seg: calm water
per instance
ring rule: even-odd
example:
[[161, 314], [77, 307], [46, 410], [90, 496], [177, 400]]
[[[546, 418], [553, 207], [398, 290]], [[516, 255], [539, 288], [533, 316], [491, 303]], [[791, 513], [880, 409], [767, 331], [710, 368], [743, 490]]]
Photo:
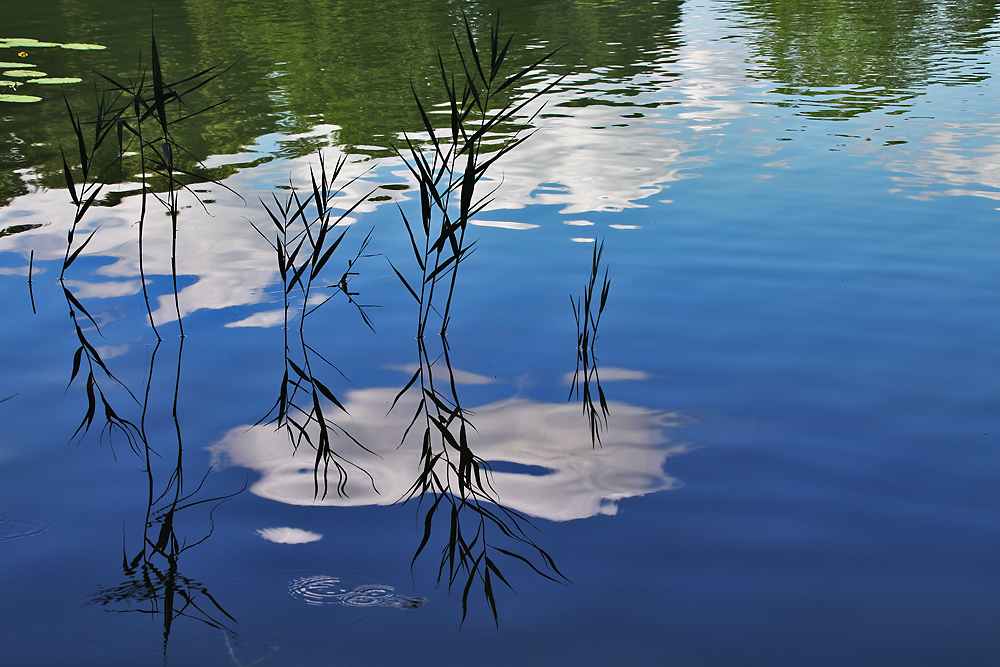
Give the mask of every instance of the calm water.
[[[553, 82], [529, 138], [494, 166], [481, 186], [496, 193], [468, 232], [478, 243], [458, 275], [448, 332], [450, 374], [436, 336], [417, 346], [417, 306], [391, 267], [412, 277], [417, 269], [400, 213], [419, 217], [415, 181], [390, 148], [423, 129], [409, 83], [428, 106], [444, 100], [435, 67], [438, 47], [449, 65], [461, 8], [454, 2], [191, 0], [157, 6], [156, 33], [164, 69], [177, 79], [221, 62], [233, 68], [191, 97], [193, 108], [230, 100], [178, 126], [178, 136], [218, 184], [195, 186], [181, 197], [177, 247], [179, 300], [185, 335], [181, 346], [170, 274], [170, 218], [152, 201], [145, 234], [145, 271], [159, 346], [143, 305], [137, 250], [137, 173], [119, 173], [79, 228], [98, 231], [64, 276], [69, 302], [58, 279], [73, 211], [59, 153], [76, 145], [61, 93], [86, 117], [94, 115], [93, 70], [124, 78], [149, 61], [149, 9], [44, 0], [6, 9], [4, 36], [107, 45], [100, 52], [26, 47], [0, 49], [0, 57], [84, 83], [18, 89], [44, 98], [35, 104], [0, 103], [0, 297], [3, 301], [0, 461], [0, 660], [6, 665], [367, 665], [371, 664], [986, 665], [1000, 660], [1000, 292], [1000, 97], [997, 11], [994, 2], [891, 0], [616, 2], [469, 2], [479, 35], [499, 5], [515, 66], [561, 50], [512, 92], [520, 97]], [[341, 435], [332, 444], [350, 463], [344, 492], [314, 493], [314, 448], [260, 422], [275, 403], [287, 365], [282, 288], [275, 252], [250, 224], [273, 229], [260, 200], [306, 187], [320, 149], [330, 164], [347, 155], [342, 181], [353, 224], [316, 285], [335, 285], [372, 231], [349, 284], [374, 331], [341, 292], [310, 316], [303, 334], [313, 371], [350, 414], [322, 405], [368, 452]], [[442, 550], [456, 543], [443, 508], [418, 556], [432, 497], [399, 505], [418, 474], [419, 432], [402, 439], [420, 397], [412, 388], [388, 409], [427, 352], [440, 389], [471, 411], [470, 448], [493, 467], [492, 487], [503, 506], [528, 518], [522, 543], [467, 510], [460, 515], [472, 561], [485, 552], [516, 594], [491, 575], [496, 620], [482, 579], [473, 578], [463, 623], [464, 571], [438, 581]], [[611, 285], [594, 352], [610, 416], [596, 448], [579, 397], [567, 401], [578, 353], [571, 297], [582, 297], [599, 242]], [[107, 425], [101, 395], [121, 418], [144, 426], [148, 449]], [[87, 415], [89, 373], [97, 406], [89, 433], [73, 435]], [[291, 357], [303, 353], [294, 321], [287, 335]], [[70, 385], [81, 337], [90, 344]]]

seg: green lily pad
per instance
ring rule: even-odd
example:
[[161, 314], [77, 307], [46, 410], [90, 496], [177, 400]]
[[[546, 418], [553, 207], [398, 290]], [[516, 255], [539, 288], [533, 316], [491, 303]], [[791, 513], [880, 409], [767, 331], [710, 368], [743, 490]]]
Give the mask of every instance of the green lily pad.
[[29, 68], [36, 67], [36, 65], [27, 63], [7, 62], [0, 62], [0, 68], [19, 68], [17, 69], [25, 68]]
[[55, 47], [61, 46], [61, 43], [49, 42], [44, 42], [34, 39], [26, 39], [17, 38], [2, 40], [10, 47], [28, 47], [32, 48]]
[[4, 76], [23, 78], [32, 77], [43, 77], [48, 75], [46, 73], [35, 70], [11, 70], [3, 72]]
[[22, 81], [0, 80], [0, 87], [16, 87], [21, 85], [25, 82]]
[[41, 97], [27, 95], [7, 94], [0, 94], [0, 102], [29, 103], [42, 101]]
[[102, 50], [108, 48], [104, 45], [81, 43], [65, 43], [60, 46], [65, 49], [76, 50]]
[[48, 77], [50, 78], [30, 79], [26, 83], [49, 84], [69, 84], [82, 82], [82, 78], [72, 77]]

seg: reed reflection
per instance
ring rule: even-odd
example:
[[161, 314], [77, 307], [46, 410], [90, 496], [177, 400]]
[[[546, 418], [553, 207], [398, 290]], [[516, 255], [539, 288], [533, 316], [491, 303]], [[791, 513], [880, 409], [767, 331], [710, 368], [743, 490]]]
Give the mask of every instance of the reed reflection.
[[[314, 496], [326, 497], [329, 490], [331, 465], [336, 472], [336, 494], [345, 493], [349, 467], [366, 476], [365, 470], [341, 454], [333, 444], [335, 438], [341, 435], [366, 452], [367, 448], [334, 420], [325, 408], [327, 400], [340, 413], [346, 409], [319, 376], [318, 368], [324, 364], [340, 374], [339, 369], [306, 341], [306, 318], [340, 292], [355, 307], [369, 329], [375, 331], [365, 310], [374, 306], [356, 302], [348, 281], [359, 273], [354, 270], [367, 249], [371, 232], [364, 239], [338, 280], [324, 285], [319, 284], [323, 271], [348, 233], [349, 214], [373, 192], [362, 197], [340, 214], [335, 214], [334, 198], [343, 195], [343, 189], [335, 185], [347, 160], [339, 159], [332, 172], [327, 172], [325, 160], [320, 152], [318, 174], [310, 169], [311, 192], [303, 199], [294, 188], [283, 202], [273, 195], [273, 205], [263, 204], [277, 231], [273, 243], [263, 230], [256, 228], [276, 252], [282, 288], [284, 327], [284, 371], [276, 402], [258, 424], [266, 422], [286, 434], [294, 451], [304, 442], [315, 450], [314, 475]], [[289, 323], [298, 308], [298, 345], [292, 345], [289, 336]], [[298, 299], [293, 301], [293, 292], [297, 293]]]
[[[203, 543], [212, 533], [212, 513], [218, 504], [239, 492], [214, 497], [202, 491], [209, 473], [193, 488], [185, 483], [185, 450], [178, 404], [181, 391], [184, 333], [177, 288], [177, 235], [180, 191], [186, 187], [184, 179], [208, 180], [180, 166], [173, 156], [182, 151], [169, 126], [183, 118], [170, 119], [167, 112], [195, 87], [215, 78], [208, 70], [172, 84], [164, 79], [153, 39], [151, 72], [142, 70], [136, 81], [123, 84], [106, 77], [114, 92], [99, 96], [92, 140], [87, 141], [80, 116], [66, 104], [77, 140], [79, 164], [75, 171], [63, 157], [64, 178], [75, 209], [58, 278], [79, 345], [73, 357], [69, 385], [86, 370], [87, 410], [73, 437], [85, 437], [93, 425], [103, 419], [102, 436], [107, 435], [113, 447], [115, 437], [124, 437], [133, 453], [143, 461], [147, 490], [140, 547], [129, 553], [127, 533], [121, 561], [126, 581], [116, 586], [103, 588], [90, 602], [114, 611], [143, 613], [162, 617], [164, 655], [176, 620], [186, 617], [233, 634], [227, 624], [235, 620], [201, 583], [180, 571], [181, 554]], [[165, 180], [162, 197], [143, 177], [137, 244], [145, 314], [156, 343], [150, 354], [142, 400], [112, 372], [106, 360], [118, 351], [94, 343], [94, 335], [103, 336], [97, 320], [73, 291], [68, 274], [98, 232], [92, 230], [81, 243], [78, 238], [84, 218], [102, 191], [107, 173], [124, 160], [132, 147], [137, 149], [142, 168]], [[176, 352], [169, 374], [171, 429], [148, 429], [150, 411], [160, 412], [157, 366], [162, 339], [157, 329], [145, 284], [144, 239], [148, 196], [163, 204], [170, 219], [171, 242], [169, 257], [178, 334]], [[205, 509], [208, 528], [192, 537], [190, 532], [179, 527], [181, 519], [194, 515], [193, 508]], [[123, 397], [127, 406], [112, 407], [112, 398]], [[138, 410], [138, 418], [124, 416]], [[111, 144], [117, 130], [117, 148]]]
[[[607, 304], [610, 287], [607, 267], [605, 270], [599, 295], [596, 301], [594, 297], [601, 266], [604, 244], [603, 239], [600, 244], [595, 244], [591, 265], [590, 277], [583, 294], [574, 301], [571, 295], [571, 303], [577, 328], [577, 357], [576, 368], [572, 377], [568, 401], [575, 397], [580, 399], [583, 413], [587, 418], [590, 429], [592, 446], [597, 447], [601, 442], [601, 431], [607, 427], [609, 406], [602, 388], [594, 349], [601, 316]], [[596, 404], [594, 398], [595, 389], [597, 397]]]
[[[516, 396], [464, 409], [468, 425], [474, 419], [475, 428], [467, 430], [466, 442], [482, 467], [488, 464], [490, 485], [498, 502], [526, 515], [556, 522], [616, 514], [620, 500], [678, 487], [680, 482], [664, 471], [665, 460], [688, 449], [683, 445], [670, 445], [665, 430], [682, 424], [682, 416], [609, 400], [608, 424], [600, 447], [592, 448], [589, 425], [576, 404], [546, 402]], [[421, 402], [422, 388], [412, 387], [398, 400], [395, 411], [385, 414], [398, 393], [398, 388], [378, 387], [348, 391], [343, 402], [350, 416], [343, 419], [343, 425], [374, 452], [366, 456], [357, 446], [345, 445], [341, 453], [360, 463], [374, 479], [374, 486], [359, 476], [349, 478], [343, 495], [314, 496], [312, 460], [289, 449], [285, 436], [266, 426], [237, 425], [211, 448], [215, 462], [249, 468], [261, 475], [249, 488], [253, 494], [285, 504], [346, 507], [395, 504], [410, 493], [417, 475], [424, 471], [421, 460], [425, 433], [412, 430], [400, 444], [400, 438]], [[435, 385], [449, 388], [453, 376], [460, 399], [463, 384], [479, 376], [456, 369], [449, 375], [443, 360], [435, 363]]]
[[[181, 555], [205, 542], [214, 530], [212, 515], [218, 505], [241, 491], [213, 497], [203, 491], [210, 471], [206, 473], [193, 489], [185, 485], [185, 458], [181, 424], [178, 412], [184, 339], [179, 338], [172, 368], [172, 396], [170, 404], [173, 428], [172, 438], [152, 437], [147, 427], [150, 410], [154, 408], [154, 378], [161, 342], [157, 342], [150, 355], [147, 379], [141, 407], [141, 416], [135, 431], [134, 448], [144, 461], [147, 489], [143, 527], [138, 547], [130, 552], [127, 546], [123, 547], [122, 564], [125, 580], [116, 586], [102, 588], [89, 602], [116, 612], [148, 614], [161, 617], [164, 655], [166, 654], [172, 629], [178, 619], [187, 618], [224, 631], [229, 637], [236, 634], [229, 624], [236, 620], [211, 593], [205, 585], [181, 572]], [[197, 521], [198, 514], [209, 527], [200, 531], [180, 528], [182, 521]], [[160, 468], [160, 461], [167, 462], [167, 467]], [[159, 448], [152, 447], [154, 438]]]

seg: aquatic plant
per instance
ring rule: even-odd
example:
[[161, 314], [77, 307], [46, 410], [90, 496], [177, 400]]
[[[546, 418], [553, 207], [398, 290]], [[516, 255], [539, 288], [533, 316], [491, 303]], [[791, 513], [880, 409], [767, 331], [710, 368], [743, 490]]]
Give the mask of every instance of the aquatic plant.
[[[512, 125], [529, 125], [539, 111], [525, 115], [527, 108], [562, 80], [558, 79], [538, 90], [521, 97], [511, 96], [504, 100], [504, 91], [513, 92], [512, 85], [538, 70], [539, 66], [553, 55], [554, 51], [508, 75], [503, 75], [504, 63], [513, 37], [501, 44], [498, 15], [490, 28], [488, 54], [477, 44], [467, 16], [463, 16], [465, 32], [463, 40], [453, 34], [455, 49], [462, 68], [459, 79], [447, 69], [442, 54], [438, 52], [439, 71], [447, 99], [449, 126], [443, 131], [432, 123], [428, 110], [411, 84], [414, 99], [430, 142], [418, 143], [404, 132], [405, 148], [393, 148], [418, 182], [420, 195], [420, 224], [412, 223], [400, 209], [416, 262], [421, 271], [419, 281], [408, 281], [394, 265], [393, 270], [420, 307], [417, 336], [423, 338], [432, 310], [441, 316], [441, 335], [447, 332], [459, 265], [472, 253], [475, 243], [465, 240], [470, 219], [489, 204], [491, 193], [477, 195], [476, 188], [491, 166], [530, 136], [530, 132], [500, 134], [500, 128]], [[438, 284], [447, 279], [443, 298], [437, 290]]]
[[[607, 268], [604, 272], [599, 296], [595, 301], [595, 291], [600, 270], [604, 244], [603, 239], [600, 244], [595, 245], [592, 258], [590, 277], [582, 296], [576, 299], [570, 298], [577, 329], [577, 360], [568, 399], [571, 400], [575, 397], [581, 400], [583, 414], [588, 418], [593, 447], [601, 443], [601, 431], [606, 428], [609, 411], [607, 400], [601, 386], [594, 350], [599, 323], [607, 302], [610, 286]], [[595, 388], [597, 393], [597, 404], [594, 400]]]
[[[148, 198], [153, 197], [166, 209], [171, 224], [171, 275], [174, 303], [180, 336], [184, 335], [177, 279], [177, 242], [180, 192], [189, 188], [191, 182], [207, 182], [228, 189], [224, 184], [184, 166], [182, 157], [190, 154], [177, 139], [173, 130], [174, 125], [186, 121], [228, 101], [224, 100], [194, 111], [187, 109], [185, 98], [227, 71], [228, 67], [214, 66], [176, 80], [167, 79], [161, 65], [155, 34], [151, 35], [151, 62], [148, 69], [141, 65], [134, 80], [120, 80], [98, 73], [110, 86], [111, 104], [103, 96], [98, 106], [98, 124], [103, 113], [114, 118], [118, 142], [117, 164], [121, 164], [122, 157], [134, 149], [139, 154], [142, 203], [140, 217], [137, 225], [140, 277], [150, 325], [159, 340], [159, 333], [153, 320], [146, 281], [144, 254], [144, 239]], [[151, 187], [147, 173], [157, 175], [162, 181], [162, 188]]]
[[[316, 284], [350, 229], [348, 222], [352, 212], [373, 193], [374, 189], [337, 214], [334, 201], [356, 178], [340, 186], [336, 185], [347, 158], [339, 158], [331, 173], [327, 171], [325, 160], [321, 151], [318, 155], [319, 173], [310, 168], [311, 192], [303, 199], [291, 184], [291, 193], [282, 201], [272, 193], [272, 204], [260, 201], [277, 231], [274, 240], [258, 227], [254, 227], [276, 252], [282, 291], [284, 318], [284, 372], [275, 404], [257, 424], [266, 423], [285, 429], [295, 451], [305, 441], [316, 451], [314, 466], [314, 497], [325, 498], [329, 490], [331, 464], [337, 473], [336, 491], [340, 496], [346, 493], [348, 466], [368, 476], [374, 488], [374, 480], [362, 467], [341, 455], [334, 446], [334, 437], [344, 436], [366, 451], [372, 452], [328, 415], [324, 408], [324, 399], [346, 415], [345, 407], [314, 370], [316, 357], [339, 373], [336, 366], [305, 341], [306, 318], [340, 292], [354, 306], [367, 326], [375, 331], [366, 310], [374, 305], [357, 303], [348, 283], [360, 258], [374, 256], [364, 254], [369, 244], [371, 232], [366, 236], [338, 279], [324, 286], [333, 291], [314, 304], [311, 295], [322, 287]], [[298, 344], [294, 350], [289, 341], [289, 319], [297, 305], [299, 311]], [[299, 298], [293, 302], [292, 291], [297, 291]]]
[[[82, 82], [82, 78], [72, 76], [60, 77], [49, 77], [47, 73], [36, 69], [36, 64], [25, 62], [6, 62], [0, 62], [0, 70], [4, 70], [0, 75], [16, 79], [25, 79], [13, 81], [5, 80], [0, 81], [0, 86], [7, 87], [14, 89], [26, 84], [57, 85], [68, 85]], [[30, 38], [8, 38], [0, 40], [0, 49], [5, 48], [52, 48], [61, 47], [65, 49], [78, 51], [89, 50], [104, 50], [106, 46], [94, 44], [45, 42]], [[29, 103], [42, 101], [41, 96], [5, 94], [0, 96], [0, 102]], [[29, 57], [28, 52], [22, 50], [16, 54], [22, 58]]]
[[32, 103], [42, 101], [41, 97], [27, 95], [13, 94], [0, 94], [0, 102], [27, 103]]
[[[495, 580], [512, 587], [500, 570], [498, 554], [522, 562], [548, 580], [565, 581], [550, 555], [525, 533], [526, 517], [504, 506], [490, 483], [490, 468], [472, 449], [469, 434], [475, 430], [468, 411], [463, 408], [451, 364], [447, 336], [459, 266], [470, 256], [476, 243], [465, 238], [470, 220], [490, 202], [490, 195], [477, 194], [477, 188], [489, 168], [531, 135], [514, 133], [498, 140], [500, 127], [530, 122], [535, 114], [526, 114], [527, 108], [559, 81], [526, 96], [502, 98], [512, 85], [535, 72], [551, 53], [507, 75], [503, 66], [513, 37], [501, 43], [498, 16], [490, 28], [487, 49], [478, 44], [467, 16], [463, 15], [464, 36], [452, 35], [461, 70], [457, 76], [449, 71], [439, 50], [437, 63], [447, 99], [449, 126], [442, 131], [434, 125], [414, 86], [412, 92], [430, 142], [418, 143], [404, 133], [405, 149], [395, 149], [419, 184], [419, 221], [412, 222], [399, 208], [419, 273], [409, 280], [390, 262], [391, 268], [418, 305], [416, 371], [394, 399], [390, 411], [411, 387], [420, 392], [418, 405], [402, 437], [404, 441], [417, 423], [422, 423], [422, 443], [418, 477], [402, 500], [416, 499], [419, 507], [429, 503], [423, 518], [423, 535], [411, 562], [412, 567], [427, 546], [439, 519], [448, 525], [448, 540], [442, 549], [437, 582], [446, 581], [449, 588], [462, 581], [462, 622], [466, 619], [471, 589], [479, 582], [497, 625], [499, 618], [494, 587]], [[426, 335], [432, 313], [440, 316], [439, 345], [432, 348]]]
[[[491, 200], [477, 190], [491, 166], [531, 135], [508, 130], [531, 123], [533, 103], [559, 81], [525, 95], [514, 95], [514, 84], [534, 74], [551, 53], [508, 74], [504, 65], [512, 39], [500, 40], [498, 19], [490, 28], [487, 47], [478, 42], [466, 17], [463, 36], [452, 35], [461, 72], [449, 73], [439, 52], [438, 64], [447, 100], [449, 124], [436, 129], [414, 86], [412, 92], [428, 136], [427, 142], [404, 135], [405, 146], [396, 150], [420, 186], [419, 216], [412, 220], [399, 208], [418, 269], [409, 278], [391, 262], [391, 268], [417, 304], [417, 370], [392, 404], [409, 390], [420, 391], [420, 402], [401, 438], [423, 431], [418, 476], [401, 500], [414, 499], [423, 515], [424, 531], [410, 565], [429, 547], [436, 526], [449, 526], [438, 569], [438, 582], [462, 587], [462, 622], [467, 616], [471, 592], [478, 582], [498, 625], [499, 619], [495, 590], [497, 582], [512, 587], [501, 568], [505, 561], [518, 561], [551, 581], [566, 582], [551, 556], [529, 536], [530, 520], [503, 505], [491, 484], [489, 465], [472, 450], [473, 415], [462, 406], [446, 336], [456, 292], [458, 270], [476, 246], [467, 238], [468, 224]], [[196, 499], [204, 481], [191, 493], [183, 485], [183, 443], [177, 410], [184, 331], [177, 281], [178, 199], [194, 180], [225, 186], [193, 171], [183, 160], [186, 153], [173, 134], [174, 126], [212, 108], [189, 112], [183, 98], [223, 73], [217, 66], [168, 83], [153, 36], [150, 65], [128, 80], [98, 75], [108, 86], [99, 97], [95, 116], [86, 122], [66, 103], [78, 145], [79, 167], [72, 167], [63, 152], [64, 175], [76, 212], [68, 234], [60, 281], [85, 250], [98, 229], [79, 239], [82, 220], [101, 194], [112, 168], [120, 168], [125, 154], [134, 151], [141, 166], [141, 212], [137, 222], [140, 281], [151, 330], [162, 340], [152, 316], [146, 278], [144, 239], [149, 197], [158, 201], [170, 217], [173, 300], [179, 334], [173, 403], [176, 460], [165, 481], [152, 473], [157, 455], [145, 430], [151, 379], [159, 343], [154, 347], [139, 423], [120, 418], [97, 381], [98, 371], [127, 389], [111, 372], [77, 320], [78, 312], [100, 333], [97, 323], [64, 283], [64, 292], [80, 342], [70, 382], [87, 367], [88, 411], [77, 432], [87, 433], [102, 403], [109, 429], [122, 432], [145, 463], [149, 487], [142, 547], [134, 557], [124, 559], [131, 583], [105, 593], [105, 601], [162, 600], [166, 641], [176, 598], [193, 604], [195, 584], [177, 574], [177, 557], [190, 546], [175, 535], [175, 515], [184, 508], [225, 498]], [[366, 309], [349, 284], [372, 239], [370, 232], [347, 257], [346, 270], [326, 279], [349, 230], [347, 219], [375, 190], [342, 209], [333, 201], [352, 181], [339, 185], [345, 161], [341, 160], [329, 171], [321, 154], [318, 169], [310, 169], [310, 187], [303, 195], [290, 183], [288, 197], [261, 201], [277, 233], [257, 229], [275, 251], [284, 305], [284, 370], [276, 402], [260, 421], [285, 430], [295, 451], [304, 443], [314, 449], [314, 497], [326, 497], [332, 487], [344, 495], [349, 470], [371, 477], [361, 464], [340, 454], [335, 444], [340, 436], [369, 453], [375, 454], [337, 423], [336, 412], [347, 412], [320, 369], [340, 370], [306, 340], [306, 318], [339, 293], [356, 309], [367, 326], [375, 331]], [[223, 628], [213, 614], [229, 615], [212, 600], [214, 612], [199, 615], [200, 621]], [[441, 317], [437, 337], [427, 336], [433, 316]], [[164, 573], [178, 588], [156, 584]], [[296, 319], [298, 337], [290, 333]], [[145, 174], [155, 174], [156, 187]]]
[[[112, 86], [99, 94], [94, 116], [86, 121], [64, 100], [76, 140], [77, 168], [71, 167], [64, 148], [60, 147], [66, 186], [75, 209], [68, 233], [59, 279], [79, 343], [73, 362], [69, 386], [84, 367], [87, 371], [86, 388], [87, 409], [73, 437], [86, 435], [97, 417], [98, 403], [102, 404], [105, 421], [102, 433], [123, 435], [134, 452], [142, 454], [139, 428], [112, 406], [102, 382], [108, 381], [121, 386], [137, 404], [137, 399], [109, 368], [78, 318], [81, 314], [100, 336], [99, 325], [65, 283], [66, 273], [98, 233], [99, 227], [88, 233], [81, 243], [76, 242], [83, 220], [128, 152], [137, 147], [142, 165], [142, 203], [138, 226], [138, 252], [143, 295], [150, 326], [157, 339], [162, 340], [153, 320], [144, 268], [144, 235], [148, 197], [153, 196], [167, 208], [171, 223], [171, 273], [179, 334], [184, 335], [177, 286], [178, 191], [188, 186], [179, 175], [202, 181], [211, 180], [178, 166], [175, 156], [184, 150], [173, 137], [171, 125], [196, 115], [199, 111], [168, 117], [168, 109], [181, 104], [184, 96], [217, 76], [216, 67], [168, 84], [161, 68], [155, 39], [153, 35], [151, 72], [141, 66], [137, 80], [123, 83], [102, 74], [97, 75]], [[146, 171], [165, 177], [166, 192], [162, 195], [151, 188], [146, 179]], [[84, 132], [85, 123], [93, 128]]]

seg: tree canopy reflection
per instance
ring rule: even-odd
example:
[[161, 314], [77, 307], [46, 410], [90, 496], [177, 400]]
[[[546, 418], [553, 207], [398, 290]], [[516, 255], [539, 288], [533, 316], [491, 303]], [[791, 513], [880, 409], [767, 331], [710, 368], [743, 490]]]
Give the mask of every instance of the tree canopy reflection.
[[980, 0], [941, 2], [922, 0], [818, 0], [806, 3], [795, 0], [734, 0], [731, 7], [750, 25], [750, 55], [756, 66], [748, 73], [755, 78], [772, 81], [780, 87], [772, 91], [790, 100], [780, 104], [798, 107], [802, 116], [836, 120], [887, 107], [904, 107], [929, 84], [966, 84], [987, 79], [990, 73], [984, 63], [970, 67], [967, 56], [982, 54], [993, 35], [987, 31], [997, 18], [996, 3]]

